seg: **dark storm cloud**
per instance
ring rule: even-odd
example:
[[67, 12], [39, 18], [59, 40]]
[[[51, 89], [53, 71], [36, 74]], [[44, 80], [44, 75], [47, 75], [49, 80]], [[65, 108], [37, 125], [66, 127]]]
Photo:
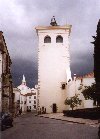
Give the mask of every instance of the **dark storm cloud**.
[[12, 70], [14, 85], [16, 85], [17, 86], [21, 84], [22, 79], [22, 75], [24, 74], [26, 78], [27, 84], [29, 87], [33, 87], [36, 83], [37, 85], [37, 71], [38, 73], [37, 67], [37, 63], [32, 61], [20, 59], [15, 59], [17, 60], [13, 60], [14, 66], [12, 64]]
[[12, 71], [14, 76], [14, 81], [18, 83], [20, 81], [15, 77], [21, 76], [25, 71], [27, 78], [30, 78], [31, 82], [35, 80], [31, 74], [33, 75], [34, 71], [36, 72], [37, 67], [35, 69], [32, 63], [36, 64], [37, 65], [37, 56], [38, 44], [37, 35], [35, 31], [35, 27], [39, 25], [49, 25], [52, 16], [55, 15], [58, 23], [60, 25], [67, 24], [65, 23], [70, 24], [72, 25], [72, 29], [70, 39], [71, 65], [72, 73], [77, 72], [75, 73], [82, 74], [92, 71], [93, 69], [93, 45], [89, 42], [93, 41], [92, 37], [91, 36], [95, 35], [97, 23], [100, 17], [100, 1], [88, 0], [87, 1], [83, 0], [50, 0], [43, 0], [45, 1], [39, 0], [11, 0], [13, 1], [5, 0], [1, 0], [0, 3], [0, 28], [4, 33], [5, 38], [13, 63], [12, 67]]
[[93, 54], [92, 54], [88, 52], [84, 53], [86, 54], [82, 54], [80, 55], [79, 53], [75, 54], [77, 55], [72, 58], [71, 59], [71, 67], [72, 75], [74, 74], [78, 74], [76, 75], [79, 76], [84, 75], [88, 73], [93, 72], [93, 68], [94, 64], [93, 59]]

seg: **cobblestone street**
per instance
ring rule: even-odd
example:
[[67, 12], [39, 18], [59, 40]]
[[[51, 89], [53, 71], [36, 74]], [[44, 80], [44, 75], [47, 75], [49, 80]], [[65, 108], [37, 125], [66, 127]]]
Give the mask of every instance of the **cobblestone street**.
[[6, 129], [6, 130], [1, 132], [1, 139], [98, 139], [97, 133], [98, 129], [97, 127], [83, 124], [79, 124], [63, 121], [52, 119], [40, 117], [35, 116], [35, 114], [29, 113], [28, 113], [14, 119], [14, 127]]

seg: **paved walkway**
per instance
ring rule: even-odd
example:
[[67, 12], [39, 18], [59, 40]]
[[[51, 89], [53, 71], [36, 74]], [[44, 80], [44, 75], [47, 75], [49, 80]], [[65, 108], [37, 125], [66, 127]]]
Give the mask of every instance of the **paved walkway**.
[[37, 116], [42, 117], [49, 118], [59, 120], [70, 122], [83, 124], [87, 124], [92, 125], [99, 126], [98, 120], [92, 120], [88, 119], [76, 118], [71, 117], [63, 116], [63, 113], [54, 113], [50, 114], [42, 114]]
[[1, 132], [2, 134], [0, 136], [1, 137], [0, 139], [98, 139], [98, 127], [93, 125], [93, 126], [88, 125], [84, 124], [80, 124], [58, 120], [47, 118], [37, 116], [36, 117], [34, 113], [26, 113], [14, 119], [14, 126], [12, 128], [8, 128], [2, 132]]

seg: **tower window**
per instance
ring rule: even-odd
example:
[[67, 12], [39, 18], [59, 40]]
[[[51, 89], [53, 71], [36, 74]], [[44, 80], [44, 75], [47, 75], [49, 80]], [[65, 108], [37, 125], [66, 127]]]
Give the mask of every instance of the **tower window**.
[[56, 37], [56, 43], [63, 43], [63, 37], [60, 35]]
[[44, 39], [44, 43], [51, 43], [51, 37], [50, 36], [46, 36]]

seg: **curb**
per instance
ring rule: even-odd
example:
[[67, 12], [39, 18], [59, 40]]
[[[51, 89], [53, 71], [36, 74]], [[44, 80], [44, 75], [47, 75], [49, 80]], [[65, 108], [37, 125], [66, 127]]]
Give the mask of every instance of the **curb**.
[[98, 123], [91, 123], [81, 122], [69, 120], [66, 119], [56, 118], [45, 116], [39, 115], [35, 115], [39, 117], [54, 119], [56, 120], [65, 121], [71, 123], [86, 124], [87, 125], [98, 125]]
[[85, 124], [87, 123], [82, 123], [73, 121], [65, 120], [58, 118], [60, 119], [54, 118], [46, 117], [42, 116], [38, 116], [40, 117], [53, 119], [57, 120], [64, 121], [72, 123], [77, 123], [81, 124]]

